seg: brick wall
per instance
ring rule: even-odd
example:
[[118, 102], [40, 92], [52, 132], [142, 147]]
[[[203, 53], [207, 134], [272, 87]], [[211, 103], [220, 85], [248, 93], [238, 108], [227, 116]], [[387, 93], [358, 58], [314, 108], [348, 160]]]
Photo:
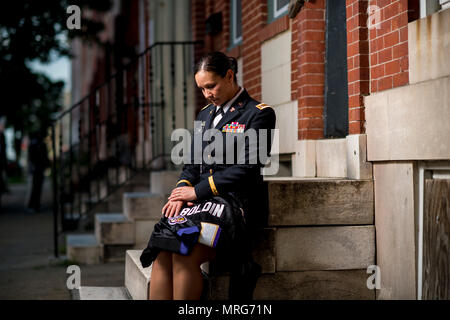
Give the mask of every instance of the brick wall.
[[292, 73], [292, 99], [298, 99], [298, 140], [323, 138], [324, 78], [325, 31], [325, 0], [318, 0], [306, 3], [299, 13], [292, 22], [292, 63], [291, 67]]
[[349, 103], [349, 134], [365, 133], [364, 96], [372, 93], [389, 89], [408, 84], [409, 80], [408, 69], [408, 31], [407, 27], [408, 21], [408, 0], [346, 0], [347, 28], [348, 83]]
[[[242, 0], [243, 44], [228, 51], [230, 32], [229, 28], [230, 8], [230, 0], [193, 0], [192, 10], [194, 39], [206, 39], [205, 52], [219, 50], [235, 57], [243, 57], [243, 84], [255, 99], [261, 100], [261, 43], [290, 28], [292, 33], [291, 64], [291, 100], [298, 100], [298, 140], [323, 138], [325, 29], [325, 0], [318, 0], [306, 3], [296, 17], [292, 20], [285, 16], [267, 25], [267, 0]], [[349, 134], [365, 133], [365, 124], [364, 95], [408, 84], [408, 13], [408, 0], [346, 0], [347, 32], [348, 91], [349, 117]], [[223, 31], [214, 37], [204, 35], [204, 20], [211, 14], [220, 11], [223, 15]], [[368, 6], [379, 9], [379, 21], [368, 15]], [[367, 23], [371, 18], [372, 22], [379, 22], [379, 26], [375, 25], [369, 30]]]
[[267, 0], [247, 0], [242, 2], [242, 29], [243, 37], [241, 54], [243, 59], [243, 85], [254, 99], [261, 100], [261, 43], [259, 39], [259, 34], [265, 25], [267, 20]]
[[346, 0], [346, 7], [347, 29], [347, 57], [348, 79], [348, 93], [349, 97], [348, 101], [349, 113], [349, 134], [360, 134], [365, 132], [364, 122], [365, 124], [364, 96], [369, 94], [369, 83], [370, 79], [369, 68], [369, 46], [367, 22], [368, 16], [367, 11], [369, 2], [366, 0]]
[[385, 90], [408, 84], [409, 82], [409, 75], [408, 70], [409, 66], [408, 55], [408, 0], [402, 0], [388, 1], [386, 0], [370, 0], [369, 5], [380, 7], [381, 22], [378, 28], [372, 28], [369, 30], [370, 44], [370, 59], [371, 73], [370, 92], [376, 92]]
[[222, 12], [222, 30], [219, 34], [212, 36], [203, 34], [203, 39], [205, 42], [204, 52], [221, 51], [237, 58], [242, 56], [243, 60], [243, 76], [244, 86], [252, 97], [258, 100], [261, 100], [261, 44], [260, 39], [261, 31], [265, 26], [267, 19], [267, 0], [250, 0], [242, 1], [242, 18], [243, 40], [242, 45], [230, 50], [230, 9], [230, 0], [208, 0], [204, 1], [196, 0], [192, 0], [192, 8], [194, 38], [200, 39], [201, 30], [206, 28], [204, 22], [212, 13]]

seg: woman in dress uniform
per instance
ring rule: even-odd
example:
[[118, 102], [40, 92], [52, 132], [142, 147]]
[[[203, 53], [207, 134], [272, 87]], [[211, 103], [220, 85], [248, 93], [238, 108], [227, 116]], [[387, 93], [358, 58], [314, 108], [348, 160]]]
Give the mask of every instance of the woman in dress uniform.
[[[202, 154], [200, 164], [193, 159], [195, 151], [191, 149], [191, 163], [185, 164], [179, 180], [162, 210], [163, 217], [155, 226], [147, 247], [143, 252], [140, 259], [143, 267], [149, 267], [153, 262], [150, 290], [150, 299], [200, 299], [203, 287], [203, 278], [200, 267], [202, 263], [213, 260], [225, 270], [231, 271], [230, 298], [250, 298], [260, 272], [260, 267], [249, 259], [254, 232], [264, 226], [268, 214], [267, 205], [267, 188], [262, 179], [261, 169], [265, 163], [259, 158], [255, 161], [249, 161], [250, 142], [244, 138], [244, 149], [245, 161], [237, 161], [237, 156], [233, 156], [233, 161], [225, 160], [227, 151], [236, 147], [235, 140], [227, 140], [226, 135], [242, 136], [251, 128], [257, 136], [256, 154], [263, 145], [267, 150], [265, 156], [269, 154], [272, 140], [270, 134], [275, 125], [275, 114], [272, 108], [251, 98], [245, 89], [239, 86], [236, 79], [237, 60], [220, 52], [214, 52], [203, 57], [195, 66], [195, 82], [210, 103], [200, 111], [197, 120], [202, 126], [196, 131], [205, 134], [210, 129], [223, 136], [224, 151], [217, 153], [208, 146], [216, 139], [202, 139], [202, 153], [209, 151], [206, 155]], [[267, 129], [268, 135], [260, 135], [260, 129]]]

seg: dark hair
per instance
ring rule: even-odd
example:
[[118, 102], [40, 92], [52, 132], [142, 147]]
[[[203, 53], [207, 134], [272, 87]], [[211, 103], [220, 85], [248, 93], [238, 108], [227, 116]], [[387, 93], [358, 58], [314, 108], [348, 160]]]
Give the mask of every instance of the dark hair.
[[236, 75], [238, 71], [237, 61], [234, 57], [229, 57], [221, 52], [212, 52], [202, 57], [197, 63], [195, 67], [194, 74], [196, 74], [202, 70], [216, 73], [218, 75], [223, 78], [225, 77], [230, 68], [234, 73], [234, 81], [237, 82]]

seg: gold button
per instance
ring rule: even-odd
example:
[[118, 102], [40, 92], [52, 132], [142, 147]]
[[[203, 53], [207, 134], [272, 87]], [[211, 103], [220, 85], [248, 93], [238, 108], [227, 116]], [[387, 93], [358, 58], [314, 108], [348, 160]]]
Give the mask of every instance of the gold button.
[[213, 170], [211, 168], [210, 170], [210, 174], [213, 174]]

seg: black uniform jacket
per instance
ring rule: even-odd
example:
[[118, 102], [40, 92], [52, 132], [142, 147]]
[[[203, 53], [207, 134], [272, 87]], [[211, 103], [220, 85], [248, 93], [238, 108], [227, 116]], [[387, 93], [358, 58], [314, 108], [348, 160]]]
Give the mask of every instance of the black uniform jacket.
[[[244, 216], [248, 227], [252, 228], [266, 226], [268, 215], [267, 186], [263, 181], [261, 169], [264, 165], [264, 157], [260, 157], [262, 153], [269, 157], [272, 140], [271, 130], [275, 128], [276, 117], [273, 109], [267, 105], [256, 101], [250, 97], [246, 90], [242, 92], [215, 127], [222, 136], [223, 147], [221, 152], [216, 148], [211, 148], [215, 138], [208, 139], [207, 130], [211, 128], [216, 106], [211, 104], [203, 108], [198, 115], [197, 120], [201, 122], [201, 126], [194, 130], [194, 139], [200, 132], [204, 135], [202, 145], [201, 164], [195, 160], [194, 141], [191, 150], [191, 163], [185, 165], [176, 187], [187, 186], [194, 186], [198, 202], [216, 196], [225, 196], [230, 192], [241, 201], [244, 207]], [[266, 134], [262, 133], [259, 129], [267, 129]], [[244, 139], [247, 134], [254, 139]]]

